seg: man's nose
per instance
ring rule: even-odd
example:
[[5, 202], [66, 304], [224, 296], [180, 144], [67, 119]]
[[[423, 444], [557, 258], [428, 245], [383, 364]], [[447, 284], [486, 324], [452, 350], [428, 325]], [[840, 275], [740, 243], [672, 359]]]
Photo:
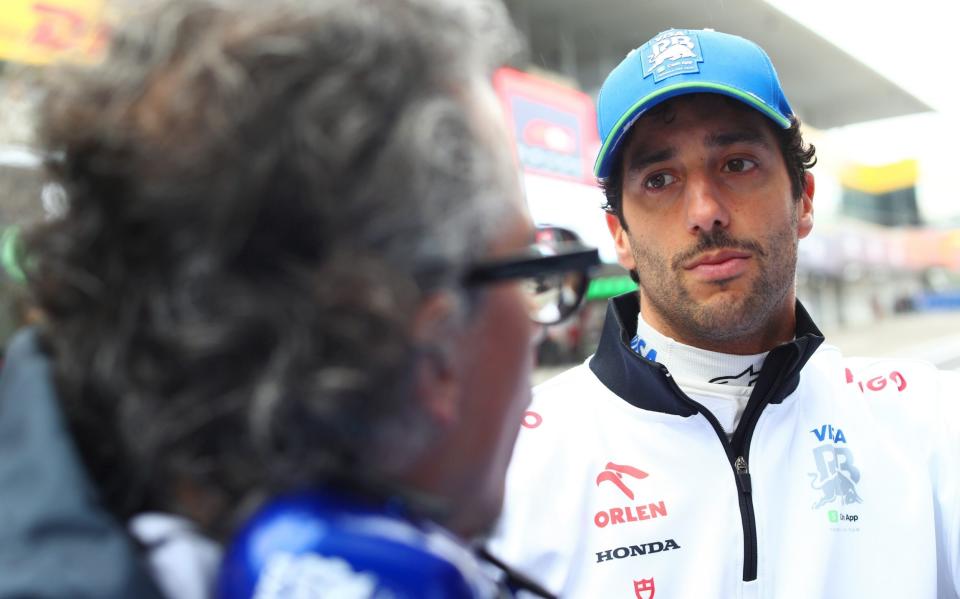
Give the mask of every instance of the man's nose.
[[685, 196], [687, 223], [688, 231], [694, 234], [702, 232], [709, 232], [715, 228], [725, 228], [729, 225], [730, 215], [728, 210], [721, 197], [715, 181], [705, 173], [692, 173], [688, 178], [684, 191]]

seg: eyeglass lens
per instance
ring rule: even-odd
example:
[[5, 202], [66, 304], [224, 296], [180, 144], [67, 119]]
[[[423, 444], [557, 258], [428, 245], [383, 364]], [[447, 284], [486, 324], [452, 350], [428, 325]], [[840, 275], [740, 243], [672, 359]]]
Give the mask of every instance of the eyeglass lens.
[[559, 322], [572, 313], [577, 307], [582, 299], [587, 287], [587, 274], [579, 271], [543, 275], [526, 279], [522, 283], [522, 288], [526, 296], [529, 313], [532, 320], [540, 324], [551, 324]]

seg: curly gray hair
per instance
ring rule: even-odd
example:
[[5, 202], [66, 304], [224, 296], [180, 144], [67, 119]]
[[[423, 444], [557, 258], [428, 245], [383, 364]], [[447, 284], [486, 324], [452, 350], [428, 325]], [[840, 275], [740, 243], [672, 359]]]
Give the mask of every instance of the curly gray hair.
[[[41, 114], [41, 136], [52, 156], [50, 168], [69, 196], [68, 214], [36, 231], [29, 241], [31, 287], [50, 320], [44, 336], [53, 356], [58, 387], [77, 444], [109, 507], [122, 518], [146, 509], [179, 510], [177, 489], [184, 484], [214, 491], [210, 512], [225, 512], [253, 494], [356, 473], [376, 472], [388, 457], [412, 457], [430, 431], [413, 400], [412, 371], [419, 353], [410, 333], [410, 318], [426, 293], [457, 288], [464, 267], [483, 254], [511, 208], [504, 195], [502, 159], [477, 130], [469, 87], [517, 45], [499, 4], [427, 0], [325, 0], [313, 2], [182, 0], [166, 3], [118, 30], [104, 65], [60, 71], [52, 81]], [[215, 534], [229, 525], [229, 517], [213, 522]]]

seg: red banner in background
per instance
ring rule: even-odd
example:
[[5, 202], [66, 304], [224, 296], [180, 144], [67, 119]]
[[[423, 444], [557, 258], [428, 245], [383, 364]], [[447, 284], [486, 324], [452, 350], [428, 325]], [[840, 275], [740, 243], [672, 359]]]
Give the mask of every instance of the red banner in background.
[[591, 97], [580, 91], [543, 78], [508, 68], [501, 68], [494, 75], [494, 86], [500, 98], [515, 145], [518, 163], [524, 171], [575, 182], [594, 185], [593, 164], [600, 147], [596, 124], [595, 108]]
[[92, 62], [101, 58], [105, 50], [108, 35], [103, 20], [104, 0], [1, 0], [0, 5], [0, 60], [42, 65], [63, 59], [85, 62]]

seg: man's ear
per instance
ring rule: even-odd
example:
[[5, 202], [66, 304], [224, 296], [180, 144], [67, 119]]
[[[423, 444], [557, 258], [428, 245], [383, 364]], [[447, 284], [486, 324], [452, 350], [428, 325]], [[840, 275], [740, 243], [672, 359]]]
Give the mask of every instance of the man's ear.
[[415, 366], [417, 398], [425, 410], [443, 428], [456, 422], [459, 416], [460, 378], [454, 354], [457, 343], [451, 327], [458, 305], [455, 297], [446, 291], [428, 296], [419, 307], [413, 321], [412, 336], [419, 352]]
[[616, 251], [619, 263], [625, 268], [630, 271], [636, 271], [636, 265], [628, 233], [621, 223], [617, 215], [609, 213], [605, 213], [608, 228], [614, 241]]
[[815, 190], [815, 182], [813, 174], [808, 171], [804, 172], [804, 188], [800, 199], [798, 225], [798, 238], [805, 238], [812, 231], [814, 219], [813, 218], [813, 198]]

